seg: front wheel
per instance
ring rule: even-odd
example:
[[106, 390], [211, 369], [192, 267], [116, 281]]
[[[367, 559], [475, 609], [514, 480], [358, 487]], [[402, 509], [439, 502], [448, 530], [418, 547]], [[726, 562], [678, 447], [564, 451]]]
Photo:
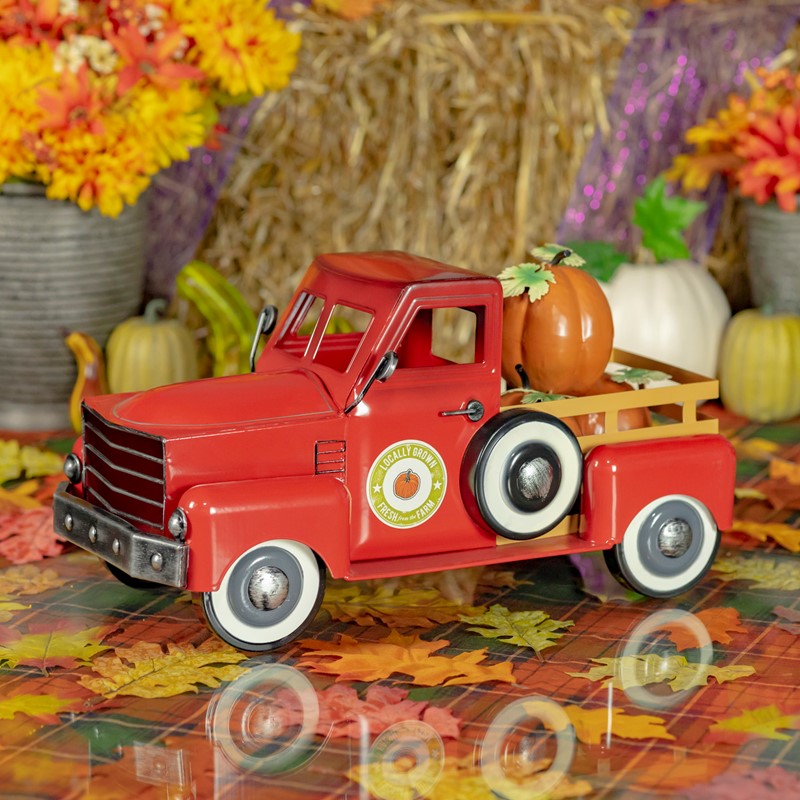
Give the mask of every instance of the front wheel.
[[270, 651], [296, 638], [314, 618], [323, 598], [325, 579], [325, 566], [315, 553], [306, 546], [289, 540], [272, 540], [256, 546], [240, 556], [227, 571], [217, 591], [203, 593], [203, 606], [206, 618], [213, 631], [223, 640], [239, 649], [253, 651]]
[[620, 582], [639, 593], [656, 598], [674, 597], [689, 589], [703, 577], [713, 562], [719, 546], [720, 535], [712, 515], [704, 505], [692, 497], [681, 495], [668, 495], [647, 504], [631, 521], [620, 543], [604, 553], [609, 569]]

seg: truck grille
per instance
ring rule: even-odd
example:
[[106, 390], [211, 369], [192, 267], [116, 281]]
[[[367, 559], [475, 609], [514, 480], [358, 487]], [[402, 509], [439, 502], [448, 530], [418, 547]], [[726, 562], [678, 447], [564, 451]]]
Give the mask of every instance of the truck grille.
[[163, 439], [109, 423], [94, 412], [84, 406], [84, 481], [87, 500], [132, 523], [162, 529], [164, 525], [165, 493], [165, 468], [164, 445]]

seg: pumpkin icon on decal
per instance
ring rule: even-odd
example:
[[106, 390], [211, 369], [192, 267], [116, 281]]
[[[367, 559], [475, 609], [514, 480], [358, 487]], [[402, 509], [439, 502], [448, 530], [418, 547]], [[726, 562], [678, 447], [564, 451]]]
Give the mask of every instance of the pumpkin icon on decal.
[[398, 475], [394, 482], [393, 487], [394, 494], [399, 498], [406, 500], [411, 498], [418, 492], [420, 485], [420, 479], [418, 474], [409, 469]]

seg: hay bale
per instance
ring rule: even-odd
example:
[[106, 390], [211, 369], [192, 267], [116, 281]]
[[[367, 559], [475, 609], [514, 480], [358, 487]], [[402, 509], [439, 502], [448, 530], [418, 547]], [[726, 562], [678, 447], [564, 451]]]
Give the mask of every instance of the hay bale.
[[522, 258], [533, 244], [552, 237], [562, 215], [589, 142], [598, 128], [608, 133], [604, 107], [622, 52], [647, 0], [544, 0], [535, 12], [527, 0], [509, 0], [489, 9], [484, 0], [396, 0], [368, 19], [354, 23], [306, 10], [300, 19], [304, 40], [298, 69], [288, 89], [264, 101], [235, 164], [200, 253], [234, 279], [255, 306], [271, 301], [284, 307], [311, 258], [318, 252], [400, 248], [492, 274]]

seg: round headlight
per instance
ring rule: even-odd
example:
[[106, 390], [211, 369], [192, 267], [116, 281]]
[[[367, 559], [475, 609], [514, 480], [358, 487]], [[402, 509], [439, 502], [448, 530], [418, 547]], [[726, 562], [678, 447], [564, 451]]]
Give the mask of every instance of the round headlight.
[[82, 465], [80, 460], [76, 454], [72, 453], [67, 456], [64, 465], [64, 472], [68, 480], [73, 484], [80, 484], [82, 477]]
[[170, 534], [176, 539], [180, 541], [184, 541], [188, 527], [188, 521], [185, 513], [181, 508], [177, 508], [171, 515], [167, 523], [167, 528]]

